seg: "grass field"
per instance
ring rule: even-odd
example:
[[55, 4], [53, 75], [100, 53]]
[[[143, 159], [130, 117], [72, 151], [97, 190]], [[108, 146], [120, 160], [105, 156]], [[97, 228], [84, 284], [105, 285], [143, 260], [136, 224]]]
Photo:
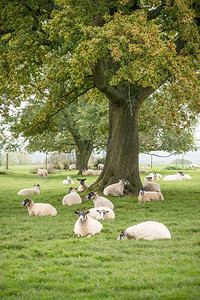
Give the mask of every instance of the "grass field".
[[[192, 176], [192, 180], [177, 182], [160, 182], [161, 188], [165, 201], [139, 204], [136, 197], [125, 196], [120, 198], [114, 197], [107, 197], [114, 203], [116, 216], [115, 220], [102, 221], [103, 229], [100, 234], [91, 238], [84, 237], [78, 238], [74, 235], [73, 230], [77, 217], [74, 210], [86, 210], [94, 206], [92, 201], [85, 201], [80, 205], [70, 207], [62, 206], [62, 197], [68, 193], [68, 186], [62, 184], [63, 179], [70, 174], [78, 187], [76, 172], [58, 171], [47, 179], [39, 179], [37, 175], [30, 172], [33, 167], [13, 167], [0, 176], [0, 222], [1, 226], [0, 263], [1, 268], [0, 281], [0, 299], [121, 299], [200, 299], [200, 263], [199, 259], [200, 249], [200, 222], [199, 218], [200, 188], [200, 170], [187, 170], [186, 173]], [[163, 222], [170, 229], [172, 240], [149, 241], [139, 240], [116, 240], [120, 231], [130, 226], [148, 220]], [[57, 217], [30, 217], [26, 208], [19, 205], [27, 196], [18, 196], [17, 192], [22, 188], [31, 187], [38, 182], [41, 186], [41, 194], [30, 197], [36, 202], [50, 203], [57, 209], [58, 213]], [[164, 170], [163, 166], [154, 167], [153, 171], [157, 170], [163, 175], [174, 174], [178, 171]], [[97, 176], [88, 176], [86, 181], [89, 185], [96, 180]], [[142, 181], [146, 174], [141, 174]], [[6, 171], [2, 167], [0, 171]]]

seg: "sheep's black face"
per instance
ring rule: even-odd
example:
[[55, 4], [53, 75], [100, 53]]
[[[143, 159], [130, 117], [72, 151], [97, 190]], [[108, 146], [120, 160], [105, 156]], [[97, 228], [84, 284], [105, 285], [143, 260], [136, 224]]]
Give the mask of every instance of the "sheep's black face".
[[74, 213], [78, 214], [78, 217], [81, 222], [82, 222], [86, 221], [87, 217], [87, 213], [88, 215], [89, 211], [85, 212], [86, 211], [81, 211], [77, 212]]
[[90, 192], [87, 196], [86, 194], [86, 200], [94, 199], [93, 198], [95, 194], [94, 193], [94, 192]]
[[40, 189], [40, 185], [38, 184], [34, 185], [34, 187], [36, 187]]
[[82, 185], [84, 185], [86, 178], [84, 179], [76, 179], [81, 182], [79, 183]]
[[139, 191], [139, 193], [143, 195], [145, 190], [143, 189], [145, 188], [141, 188]]
[[110, 211], [102, 210], [97, 210], [97, 211], [99, 214], [99, 218], [100, 220], [104, 220], [105, 219], [105, 215]]
[[181, 171], [179, 171], [178, 174], [181, 174], [179, 175], [184, 176], [184, 173]]
[[117, 239], [120, 240], [121, 239], [125, 239], [126, 235], [125, 236], [125, 231], [122, 231], [118, 237]]
[[29, 206], [31, 202], [31, 199], [28, 199], [28, 198], [24, 200], [21, 204], [21, 206]]

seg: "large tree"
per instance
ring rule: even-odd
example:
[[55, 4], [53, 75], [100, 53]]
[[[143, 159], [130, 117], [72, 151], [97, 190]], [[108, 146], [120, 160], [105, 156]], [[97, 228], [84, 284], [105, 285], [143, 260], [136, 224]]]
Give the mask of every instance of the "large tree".
[[47, 113], [40, 115], [41, 124], [59, 109], [94, 87], [106, 96], [109, 102], [109, 134], [105, 167], [94, 187], [100, 188], [121, 178], [127, 178], [130, 182], [129, 190], [132, 191], [141, 185], [138, 169], [138, 113], [143, 102], [156, 90], [165, 83], [168, 91], [179, 104], [199, 113], [199, 39], [200, 12], [198, 0], [176, 0], [155, 1], [147, 0], [129, 0], [102, 1], [84, 0], [80, 1], [68, 0], [46, 1], [41, 0], [21, 2], [3, 0], [1, 6], [1, 49], [2, 53], [1, 74], [1, 93], [4, 104], [2, 108], [4, 112], [10, 103], [19, 104], [22, 98], [28, 96], [34, 92], [38, 93], [49, 109]]

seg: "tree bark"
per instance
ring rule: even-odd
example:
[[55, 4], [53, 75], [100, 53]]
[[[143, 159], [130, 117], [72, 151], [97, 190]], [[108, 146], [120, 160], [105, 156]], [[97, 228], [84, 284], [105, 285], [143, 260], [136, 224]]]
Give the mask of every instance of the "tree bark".
[[78, 174], [82, 174], [82, 172], [85, 168], [86, 171], [88, 168], [88, 162], [94, 147], [92, 142], [90, 141], [82, 141], [84, 142], [78, 141], [80, 142], [76, 142], [76, 145], [78, 149], [76, 151], [76, 167], [79, 171]]
[[109, 135], [106, 158], [104, 168], [101, 174], [95, 183], [91, 187], [90, 189], [102, 191], [104, 187], [110, 184], [118, 182], [121, 179], [126, 179], [131, 183], [125, 188], [130, 192], [136, 192], [142, 185], [139, 174], [139, 154], [138, 150], [139, 146], [138, 121], [138, 112], [139, 108], [135, 106], [130, 106], [127, 102], [120, 105], [116, 105], [110, 102], [109, 106]]

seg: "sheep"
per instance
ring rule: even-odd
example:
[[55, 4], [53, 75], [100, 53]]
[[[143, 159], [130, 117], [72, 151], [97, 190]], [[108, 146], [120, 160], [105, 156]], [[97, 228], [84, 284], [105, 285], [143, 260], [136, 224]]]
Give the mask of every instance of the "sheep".
[[83, 176], [90, 175], [100, 175], [102, 171], [100, 170], [90, 170], [92, 169], [87, 170], [83, 169], [85, 170], [82, 170], [82, 174]]
[[146, 170], [139, 170], [139, 173], [148, 173], [148, 171]]
[[69, 175], [68, 177], [67, 175], [67, 179], [65, 180], [63, 180], [63, 184], [74, 184], [74, 182]]
[[148, 176], [151, 176], [152, 178], [152, 180], [158, 180], [163, 177], [161, 174], [155, 172], [153, 173], [148, 174]]
[[146, 181], [145, 183], [144, 181], [143, 187], [145, 190], [146, 191], [151, 191], [160, 192], [160, 185], [158, 183], [154, 183], [150, 181]]
[[98, 164], [98, 170], [103, 170], [104, 166], [104, 164]]
[[146, 166], [142, 166], [141, 169], [149, 169], [151, 167], [148, 165]]
[[26, 195], [35, 194], [40, 194], [40, 186], [41, 185], [37, 184], [33, 186], [35, 187], [33, 188], [21, 189], [18, 193], [18, 195], [22, 195], [22, 196]]
[[86, 200], [92, 199], [94, 204], [94, 206], [95, 208], [105, 206], [103, 207], [107, 207], [113, 210], [114, 208], [114, 206], [112, 202], [106, 198], [98, 195], [97, 193], [91, 192], [86, 196]]
[[109, 195], [120, 196], [124, 195], [123, 190], [125, 185], [129, 185], [129, 182], [127, 180], [123, 179], [121, 180], [117, 183], [112, 184], [108, 186], [103, 190], [103, 194], [105, 195]]
[[113, 210], [107, 207], [96, 207], [98, 208], [93, 208], [89, 209], [89, 216], [92, 218], [102, 220], [113, 219], [115, 218], [115, 214]]
[[138, 199], [139, 202], [149, 202], [153, 201], [164, 200], [164, 198], [161, 192], [159, 191], [160, 192], [150, 191], [146, 191], [142, 188], [141, 190], [140, 188]]
[[82, 200], [79, 194], [77, 193], [75, 188], [70, 187], [69, 190], [69, 194], [65, 195], [62, 201], [63, 206], [64, 205], [68, 205], [69, 206], [82, 203]]
[[69, 171], [76, 170], [76, 164], [71, 164], [69, 167]]
[[84, 179], [78, 179], [76, 180], [80, 181], [80, 186], [79, 184], [78, 191], [81, 192], [82, 192], [88, 188], [88, 186], [85, 182], [86, 178]]
[[195, 168], [193, 169], [197, 168], [200, 168], [200, 166], [197, 164], [193, 164], [188, 166], [190, 167], [188, 168], [193, 168], [191, 169]]
[[86, 215], [89, 214], [89, 211], [85, 212], [86, 211], [79, 211], [74, 213], [78, 214], [78, 219], [75, 224], [74, 229], [74, 233], [79, 236], [78, 237], [87, 235], [87, 237], [90, 237], [96, 234], [100, 233], [103, 227], [101, 223], [98, 221]]
[[27, 206], [29, 215], [32, 216], [45, 216], [43, 215], [50, 216], [55, 216], [57, 215], [57, 211], [56, 210], [53, 206], [49, 204], [39, 203], [34, 203], [33, 200], [26, 198], [21, 204], [21, 206]]
[[119, 240], [122, 239], [133, 239], [137, 240], [139, 239], [150, 240], [167, 239], [171, 239], [171, 235], [170, 232], [164, 224], [158, 222], [152, 221], [148, 221], [129, 227], [124, 231], [121, 232], [117, 239]]
[[163, 178], [163, 181], [181, 181], [182, 179], [182, 177], [180, 173], [176, 173], [178, 174], [168, 175]]
[[48, 173], [47, 169], [40, 168], [40, 170], [39, 168], [37, 173], [40, 177], [41, 178], [43, 176], [47, 178], [48, 174]]

